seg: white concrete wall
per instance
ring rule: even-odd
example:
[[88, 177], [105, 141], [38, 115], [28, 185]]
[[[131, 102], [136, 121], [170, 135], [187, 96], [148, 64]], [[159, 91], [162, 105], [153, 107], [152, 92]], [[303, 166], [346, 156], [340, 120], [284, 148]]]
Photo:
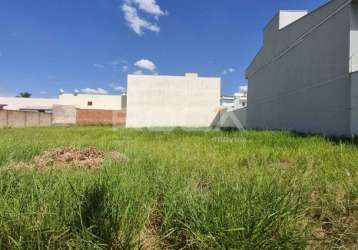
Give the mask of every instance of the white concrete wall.
[[59, 104], [59, 100], [58, 99], [54, 99], [34, 98], [27, 98], [7, 97], [0, 97], [0, 104], [6, 104], [8, 105], [3, 108], [6, 110], [18, 110], [29, 107], [39, 107], [50, 108], [55, 104]]
[[220, 103], [221, 82], [220, 78], [209, 78], [190, 76], [155, 76], [133, 75], [128, 75], [128, 91], [127, 114], [127, 127], [208, 127], [212, 125], [219, 111]]
[[[249, 81], [248, 100], [248, 127], [263, 129], [284, 129], [304, 132], [321, 133], [339, 135], [350, 133], [350, 96], [349, 55], [350, 9], [349, 1], [335, 0], [279, 31], [277, 25], [273, 35], [265, 34], [267, 38], [263, 48], [256, 57], [247, 70], [246, 75]], [[266, 33], [277, 24], [277, 16], [266, 29]]]
[[352, 4], [351, 15], [351, 19], [350, 44], [350, 72], [354, 72], [358, 71], [358, 3], [354, 3], [356, 4]]
[[[122, 101], [126, 98], [126, 96], [114, 95], [100, 95], [78, 94], [76, 95], [72, 94], [61, 94], [59, 97], [59, 104], [64, 105], [71, 105], [77, 107], [75, 108], [84, 109], [90, 109], [113, 110], [120, 110], [124, 108], [125, 108], [125, 106], [126, 102]], [[92, 106], [88, 106], [88, 102], [92, 102]]]
[[307, 15], [308, 12], [306, 11], [295, 11], [285, 10], [281, 10], [279, 13], [279, 29], [281, 29], [296, 21], [306, 15]]
[[34, 112], [22, 111], [4, 110], [0, 110], [0, 128], [13, 128], [36, 127], [47, 127], [52, 125], [51, 120], [52, 122], [52, 114], [46, 113]]
[[75, 106], [65, 105], [54, 105], [53, 108], [52, 124], [57, 125], [72, 125], [77, 123], [77, 110]]
[[8, 122], [7, 121], [7, 112], [9, 111], [5, 110], [0, 110], [0, 128], [4, 128], [7, 127]]

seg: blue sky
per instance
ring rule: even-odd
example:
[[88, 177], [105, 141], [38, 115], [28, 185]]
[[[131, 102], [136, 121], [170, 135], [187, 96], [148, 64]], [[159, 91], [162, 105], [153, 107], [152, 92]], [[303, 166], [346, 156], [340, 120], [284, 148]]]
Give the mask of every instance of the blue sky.
[[230, 94], [236, 91], [240, 85], [245, 84], [244, 71], [262, 44], [262, 29], [279, 9], [306, 9], [311, 10], [325, 3], [328, 0], [140, 0], [0, 0], [0, 95], [14, 95], [22, 91], [28, 91], [37, 97], [53, 97], [58, 95], [60, 89], [70, 92], [77, 90], [87, 92], [107, 92], [112, 94], [126, 86], [126, 77], [128, 73], [160, 74], [167, 75], [182, 75], [186, 72], [197, 72], [203, 76], [222, 76], [222, 94]]

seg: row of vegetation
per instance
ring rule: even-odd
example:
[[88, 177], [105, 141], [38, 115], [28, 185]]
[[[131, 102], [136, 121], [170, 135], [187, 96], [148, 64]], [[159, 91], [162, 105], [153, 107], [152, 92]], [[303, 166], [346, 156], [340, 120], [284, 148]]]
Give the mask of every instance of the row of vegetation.
[[[0, 130], [0, 249], [109, 249], [267, 249], [344, 248], [353, 249], [358, 247], [358, 148], [354, 143], [329, 140], [321, 137], [305, 137], [283, 132], [262, 132], [184, 131], [114, 130], [110, 128], [73, 128], [7, 129]], [[103, 161], [100, 168], [89, 169], [65, 168], [52, 168], [44, 169], [13, 167], [31, 165], [34, 158], [50, 148], [68, 146], [84, 148], [90, 146], [104, 152], [119, 152], [126, 157], [126, 161], [109, 158]]]

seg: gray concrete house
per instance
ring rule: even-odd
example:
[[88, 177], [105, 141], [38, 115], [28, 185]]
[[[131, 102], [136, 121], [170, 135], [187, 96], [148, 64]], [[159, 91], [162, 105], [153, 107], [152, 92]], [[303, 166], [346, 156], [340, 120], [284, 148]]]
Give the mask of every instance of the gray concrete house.
[[312, 133], [320, 133], [332, 135], [345, 135], [358, 134], [358, 0], [333, 0], [311, 13], [304, 11], [280, 11], [268, 24], [264, 29], [263, 46], [246, 71], [246, 77], [249, 83], [247, 124], [248, 128], [269, 129], [281, 129]]

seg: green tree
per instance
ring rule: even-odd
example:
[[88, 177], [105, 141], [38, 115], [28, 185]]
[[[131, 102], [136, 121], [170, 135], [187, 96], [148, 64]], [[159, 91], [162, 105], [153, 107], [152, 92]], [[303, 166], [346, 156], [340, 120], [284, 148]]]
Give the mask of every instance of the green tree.
[[17, 97], [25, 98], [29, 98], [33, 95], [31, 93], [27, 92], [20, 92], [18, 96]]

